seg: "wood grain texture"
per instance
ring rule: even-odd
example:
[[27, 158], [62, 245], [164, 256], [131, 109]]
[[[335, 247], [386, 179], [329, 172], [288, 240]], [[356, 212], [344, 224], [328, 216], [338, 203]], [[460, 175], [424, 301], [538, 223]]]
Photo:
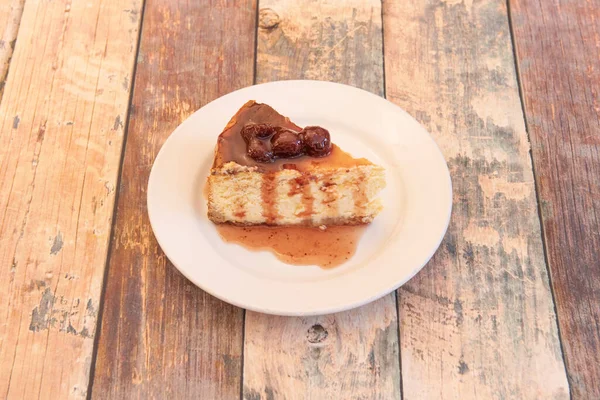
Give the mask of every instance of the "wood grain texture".
[[560, 347], [552, 298], [544, 258], [529, 149], [518, 91], [505, 1], [420, 0], [411, 2], [384, 2], [384, 17], [386, 84], [388, 98], [408, 111], [427, 127], [443, 151], [452, 175], [454, 190], [454, 209], [448, 233], [433, 260], [412, 280], [399, 290], [400, 334], [403, 388], [405, 399], [453, 398], [458, 399], [567, 399], [569, 392]]
[[24, 6], [25, 0], [12, 0], [0, 4], [0, 89], [0, 99], [1, 99], [11, 59], [15, 45], [22, 14]]
[[511, 1], [511, 16], [528, 130], [530, 138], [548, 257], [569, 381], [574, 399], [600, 399], [600, 55], [600, 1]]
[[0, 302], [0, 397], [12, 399], [55, 398], [85, 398], [87, 390], [98, 308], [114, 204], [115, 188], [122, 145], [123, 127], [114, 121], [123, 120], [127, 112], [131, 78], [138, 35], [140, 1], [105, 0], [101, 2], [40, 1], [28, 0], [25, 5], [0, 110]]
[[146, 189], [151, 166], [161, 146], [178, 124], [207, 102], [236, 89], [252, 84], [255, 41], [256, 2], [148, 0], [145, 7], [132, 104], [112, 245], [92, 392], [94, 398], [187, 399], [191, 398], [230, 399], [240, 397], [243, 311], [220, 301], [201, 291], [180, 274], [168, 261], [155, 240], [147, 216]]
[[[397, 324], [394, 294], [352, 311], [317, 317], [303, 318], [275, 317], [252, 312], [246, 313], [244, 357], [244, 398], [248, 400], [269, 399], [400, 399], [400, 386]], [[379, 95], [383, 95], [382, 39], [381, 28], [381, 3], [375, 0], [364, 2], [355, 0], [342, 3], [331, 1], [268, 1], [259, 1], [259, 25], [256, 81], [261, 82], [283, 79], [317, 79], [341, 82], [367, 89]]]

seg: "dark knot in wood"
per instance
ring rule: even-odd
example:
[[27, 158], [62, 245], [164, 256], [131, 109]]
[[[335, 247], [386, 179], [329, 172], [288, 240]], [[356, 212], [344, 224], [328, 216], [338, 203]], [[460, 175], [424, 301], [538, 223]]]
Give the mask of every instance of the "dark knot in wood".
[[309, 329], [307, 333], [307, 338], [310, 343], [321, 343], [327, 338], [328, 334], [327, 330], [321, 325], [320, 324], [316, 324], [309, 328]]
[[278, 26], [280, 22], [280, 18], [278, 14], [270, 8], [264, 8], [259, 11], [259, 27], [263, 29], [272, 30]]

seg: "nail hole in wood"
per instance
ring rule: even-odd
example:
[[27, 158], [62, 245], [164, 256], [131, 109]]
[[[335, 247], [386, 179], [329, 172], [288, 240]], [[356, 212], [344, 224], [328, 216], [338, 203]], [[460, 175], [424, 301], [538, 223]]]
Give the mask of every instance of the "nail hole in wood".
[[280, 17], [276, 12], [269, 8], [264, 8], [259, 11], [259, 27], [263, 29], [271, 30], [275, 28], [279, 25], [280, 21]]
[[307, 333], [307, 338], [310, 343], [321, 343], [327, 338], [328, 334], [327, 330], [321, 325], [320, 324], [316, 324], [309, 328], [309, 329]]

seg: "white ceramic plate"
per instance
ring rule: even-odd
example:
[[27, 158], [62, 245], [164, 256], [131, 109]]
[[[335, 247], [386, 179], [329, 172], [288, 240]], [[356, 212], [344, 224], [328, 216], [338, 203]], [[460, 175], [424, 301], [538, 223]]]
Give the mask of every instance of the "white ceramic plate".
[[[335, 312], [359, 306], [381, 297], [397, 288], [417, 273], [433, 255], [440, 243], [448, 226], [452, 201], [450, 176], [442, 154], [426, 130], [406, 112], [382, 98], [365, 91], [345, 85], [316, 81], [280, 81], [245, 88], [219, 98], [197, 111], [176, 129], [164, 144], [153, 165], [148, 186], [148, 210], [151, 224], [158, 242], [171, 262], [192, 282], [209, 293], [231, 304], [260, 312], [283, 315], [313, 315]], [[387, 187], [381, 194], [385, 209], [367, 229], [353, 258], [338, 267], [326, 270], [315, 266], [295, 266], [282, 263], [270, 252], [252, 252], [238, 245], [223, 242], [206, 215], [207, 207], [202, 194], [212, 161], [217, 137], [232, 116], [245, 102], [251, 99], [268, 104], [300, 126], [321, 125], [330, 131], [333, 142], [356, 157], [364, 157], [386, 168]]]

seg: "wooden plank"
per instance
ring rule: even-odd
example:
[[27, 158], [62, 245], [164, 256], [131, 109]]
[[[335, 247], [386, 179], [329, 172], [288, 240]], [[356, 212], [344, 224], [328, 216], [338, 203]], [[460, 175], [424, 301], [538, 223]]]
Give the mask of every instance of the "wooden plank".
[[1, 99], [11, 59], [16, 42], [19, 27], [24, 6], [25, 0], [14, 0], [0, 4], [0, 90], [0, 99]]
[[243, 311], [220, 301], [203, 292], [188, 281], [169, 263], [153, 236], [147, 216], [146, 190], [150, 169], [161, 146], [176, 126], [205, 103], [231, 91], [252, 84], [255, 42], [256, 3], [252, 1], [195, 1], [149, 0], [145, 7], [130, 120], [112, 243], [92, 397], [121, 399], [138, 398], [182, 398], [230, 399], [240, 397]]
[[479, 1], [421, 0], [410, 2], [384, 2], [384, 16], [386, 84], [388, 98], [408, 111], [427, 127], [441, 147], [450, 168], [454, 187], [454, 211], [447, 236], [433, 260], [420, 274], [399, 290], [400, 334], [403, 389], [406, 398], [565, 399], [569, 394], [543, 251], [529, 150], [518, 91], [505, 1]]
[[600, 179], [600, 73], [600, 1], [577, 2], [572, 0], [562, 1], [552, 0], [543, 2], [511, 1], [511, 18], [515, 41], [527, 125], [531, 142], [544, 233], [568, 376], [574, 399], [600, 399]]
[[[244, 398], [249, 400], [268, 399], [333, 398], [400, 399], [397, 318], [394, 293], [376, 302], [352, 311], [317, 317], [303, 318], [276, 317], [252, 312], [246, 314], [244, 354]], [[257, 65], [257, 82], [283, 79], [299, 78], [329, 80], [355, 85], [381, 95], [383, 91], [381, 5], [379, 1], [348, 1], [343, 3], [311, 0], [293, 1], [260, 0]]]
[[14, 399], [49, 398], [82, 398], [86, 396], [99, 300], [104, 271], [124, 128], [114, 122], [126, 119], [134, 58], [138, 35], [140, 0], [105, 0], [101, 2], [39, 1], [29, 0], [25, 6], [0, 111], [0, 301], [2, 305], [0, 331], [0, 397]]

